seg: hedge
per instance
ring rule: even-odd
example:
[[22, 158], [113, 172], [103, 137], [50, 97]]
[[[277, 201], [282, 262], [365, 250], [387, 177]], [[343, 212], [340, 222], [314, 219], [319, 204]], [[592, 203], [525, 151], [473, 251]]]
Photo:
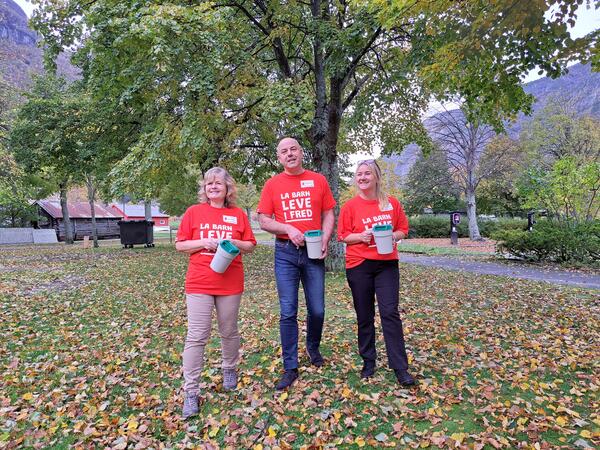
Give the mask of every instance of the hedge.
[[[449, 217], [433, 216], [414, 216], [409, 219], [409, 238], [448, 238], [450, 234], [450, 230]], [[492, 220], [488, 219], [484, 220], [480, 219], [478, 223], [481, 236], [486, 237], [490, 237], [495, 233], [501, 230], [525, 230], [528, 221], [521, 219], [502, 219]], [[458, 226], [458, 231], [459, 237], [468, 237], [468, 220], [466, 216], [462, 216], [461, 222]]]
[[514, 230], [504, 230], [493, 234], [493, 238], [498, 241], [498, 251], [529, 260], [540, 261], [548, 261], [573, 263], [596, 264], [600, 261], [600, 221], [593, 221], [575, 224], [546, 220], [540, 220], [531, 232]]

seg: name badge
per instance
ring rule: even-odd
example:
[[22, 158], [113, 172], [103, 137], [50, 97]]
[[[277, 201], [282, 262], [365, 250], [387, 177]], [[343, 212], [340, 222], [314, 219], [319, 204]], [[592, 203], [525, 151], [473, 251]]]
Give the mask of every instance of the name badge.
[[237, 218], [238, 217], [234, 216], [223, 215], [223, 221], [226, 223], [233, 224], [237, 224]]
[[314, 186], [314, 180], [301, 180], [301, 188], [315, 187]]
[[384, 208], [380, 210], [382, 211], [392, 211], [393, 209], [393, 207], [391, 203], [387, 203], [389, 204]]

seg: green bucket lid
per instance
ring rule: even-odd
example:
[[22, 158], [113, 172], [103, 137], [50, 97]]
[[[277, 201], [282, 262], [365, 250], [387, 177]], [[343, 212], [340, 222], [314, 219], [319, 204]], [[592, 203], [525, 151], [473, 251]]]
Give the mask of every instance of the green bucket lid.
[[222, 240], [219, 245], [225, 251], [230, 254], [235, 255], [239, 254], [240, 250], [233, 244], [228, 240]]
[[383, 224], [385, 225], [374, 225], [372, 228], [373, 231], [377, 231], [377, 232], [390, 230], [392, 229], [392, 225], [388, 224]]
[[320, 230], [309, 230], [304, 233], [305, 237], [317, 237], [322, 235], [322, 231]]

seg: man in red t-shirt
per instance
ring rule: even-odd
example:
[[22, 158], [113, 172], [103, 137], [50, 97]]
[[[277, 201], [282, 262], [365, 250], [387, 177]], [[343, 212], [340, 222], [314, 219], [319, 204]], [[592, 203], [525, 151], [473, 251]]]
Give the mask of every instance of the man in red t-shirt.
[[[277, 158], [284, 168], [283, 172], [271, 178], [265, 183], [258, 206], [259, 220], [262, 229], [276, 235], [275, 246], [275, 275], [280, 305], [280, 330], [283, 363], [285, 372], [275, 388], [281, 390], [291, 385], [298, 377], [298, 324], [297, 320], [299, 283], [302, 282], [307, 306], [307, 327], [306, 348], [312, 364], [318, 367], [322, 366], [324, 361], [319, 350], [324, 320], [324, 284], [325, 272], [324, 259], [327, 254], [327, 246], [333, 230], [335, 201], [325, 177], [320, 174], [303, 168], [303, 151], [297, 140], [290, 138], [283, 138], [277, 146]], [[305, 231], [321, 230], [322, 234], [321, 258], [317, 259], [308, 258], [304, 237]]]

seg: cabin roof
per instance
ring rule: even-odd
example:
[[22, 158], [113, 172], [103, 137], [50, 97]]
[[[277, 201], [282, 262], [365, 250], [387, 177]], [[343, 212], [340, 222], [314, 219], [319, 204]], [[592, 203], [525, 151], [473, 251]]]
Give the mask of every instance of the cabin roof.
[[[69, 202], [67, 203], [70, 219], [91, 219], [91, 210], [88, 202]], [[60, 202], [51, 200], [41, 200], [34, 202], [37, 204], [52, 217], [56, 219], [62, 219], [63, 217]], [[119, 220], [124, 217], [110, 208], [102, 206], [95, 202], [94, 206], [96, 218], [103, 218]]]

